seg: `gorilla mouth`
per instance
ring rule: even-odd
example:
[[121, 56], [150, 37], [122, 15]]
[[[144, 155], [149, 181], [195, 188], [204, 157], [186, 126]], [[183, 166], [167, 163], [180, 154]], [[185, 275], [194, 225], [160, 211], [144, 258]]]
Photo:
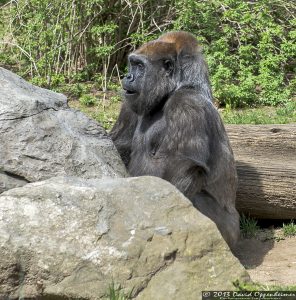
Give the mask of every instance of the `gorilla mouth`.
[[125, 90], [125, 94], [128, 95], [134, 95], [138, 92], [131, 90]]

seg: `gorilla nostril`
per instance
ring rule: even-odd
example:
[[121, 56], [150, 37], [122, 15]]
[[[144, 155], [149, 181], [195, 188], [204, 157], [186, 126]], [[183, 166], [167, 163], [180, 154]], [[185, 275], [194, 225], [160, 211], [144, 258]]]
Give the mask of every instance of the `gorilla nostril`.
[[133, 81], [134, 77], [132, 74], [128, 74], [126, 77], [127, 80], [129, 81]]

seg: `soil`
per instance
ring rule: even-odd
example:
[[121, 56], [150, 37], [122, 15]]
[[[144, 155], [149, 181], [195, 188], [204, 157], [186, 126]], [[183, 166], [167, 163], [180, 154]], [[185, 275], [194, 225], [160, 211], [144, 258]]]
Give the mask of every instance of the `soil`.
[[296, 236], [290, 237], [284, 237], [282, 230], [266, 229], [258, 231], [255, 237], [243, 239], [240, 240], [234, 253], [247, 270], [253, 282], [265, 285], [288, 286], [296, 286]]

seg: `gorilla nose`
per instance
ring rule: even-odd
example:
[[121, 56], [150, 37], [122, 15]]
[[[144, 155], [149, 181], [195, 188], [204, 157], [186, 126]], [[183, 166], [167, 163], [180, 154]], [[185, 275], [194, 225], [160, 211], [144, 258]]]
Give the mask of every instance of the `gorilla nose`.
[[130, 81], [130, 82], [134, 80], [134, 78], [133, 74], [128, 74], [126, 77], [127, 80]]

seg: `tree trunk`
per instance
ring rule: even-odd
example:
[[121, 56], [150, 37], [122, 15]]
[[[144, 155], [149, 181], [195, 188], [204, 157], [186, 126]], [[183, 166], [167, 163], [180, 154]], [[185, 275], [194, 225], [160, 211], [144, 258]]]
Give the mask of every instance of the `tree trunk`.
[[296, 218], [296, 124], [289, 124], [285, 125], [227, 125], [226, 128], [234, 153], [236, 159], [239, 182], [239, 186], [237, 194], [237, 209], [247, 215], [263, 219], [292, 219]]

